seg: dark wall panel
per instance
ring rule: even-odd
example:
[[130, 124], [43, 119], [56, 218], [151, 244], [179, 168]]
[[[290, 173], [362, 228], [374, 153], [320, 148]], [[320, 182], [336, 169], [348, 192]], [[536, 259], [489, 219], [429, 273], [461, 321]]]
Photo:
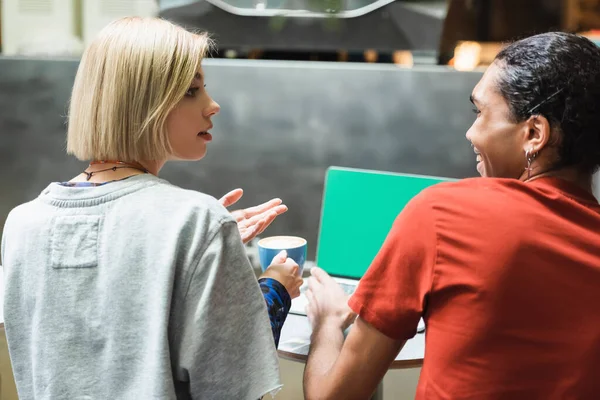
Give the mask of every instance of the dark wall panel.
[[[474, 176], [475, 157], [464, 135], [473, 119], [468, 98], [481, 73], [462, 73], [441, 68], [407, 69], [379, 65], [220, 60], [207, 60], [205, 66], [207, 89], [223, 108], [220, 115], [214, 119], [213, 142], [205, 159], [197, 163], [180, 162], [167, 164], [160, 175], [178, 185], [208, 193], [217, 197], [236, 187], [243, 187], [246, 193], [240, 205], [249, 206], [273, 197], [281, 197], [291, 210], [275, 222], [267, 234], [293, 234], [305, 236], [309, 240], [311, 258], [314, 254], [318, 228], [324, 174], [327, 167], [333, 165], [455, 177]], [[65, 154], [65, 118], [70, 91], [77, 67], [77, 61], [0, 58], [0, 180], [3, 186], [0, 201], [0, 222], [2, 226], [10, 209], [22, 202], [32, 199], [51, 181], [68, 180], [87, 166]]]

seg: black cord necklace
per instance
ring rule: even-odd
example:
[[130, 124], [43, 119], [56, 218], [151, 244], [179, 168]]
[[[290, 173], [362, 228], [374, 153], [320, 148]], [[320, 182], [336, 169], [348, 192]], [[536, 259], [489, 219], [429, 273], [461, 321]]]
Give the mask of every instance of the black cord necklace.
[[85, 170], [82, 172], [86, 174], [86, 181], [90, 180], [94, 174], [107, 171], [115, 171], [119, 169], [125, 168], [136, 169], [144, 173], [148, 173], [148, 170], [142, 167], [137, 166], [132, 164], [120, 161], [113, 161], [109, 160], [105, 161], [103, 160], [101, 161], [94, 161], [90, 163], [88, 168], [93, 165], [102, 164], [117, 164], [121, 166], [116, 165], [110, 168], [94, 171], [89, 172]]

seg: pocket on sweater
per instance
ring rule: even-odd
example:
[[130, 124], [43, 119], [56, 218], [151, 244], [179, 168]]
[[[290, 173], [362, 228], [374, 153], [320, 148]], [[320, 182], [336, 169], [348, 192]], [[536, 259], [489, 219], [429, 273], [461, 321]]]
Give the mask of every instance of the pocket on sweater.
[[75, 216], [65, 216], [57, 217], [53, 223], [52, 234], [51, 257], [51, 264], [53, 268], [89, 268], [96, 267], [98, 263], [98, 236], [100, 220], [100, 216], [88, 215], [77, 215]]

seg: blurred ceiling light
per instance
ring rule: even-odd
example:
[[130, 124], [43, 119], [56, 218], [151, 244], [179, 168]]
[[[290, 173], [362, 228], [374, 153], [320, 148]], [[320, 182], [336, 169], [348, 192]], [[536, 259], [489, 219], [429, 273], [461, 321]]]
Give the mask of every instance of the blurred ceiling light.
[[454, 66], [456, 70], [463, 71], [470, 71], [474, 69], [478, 66], [480, 62], [481, 52], [481, 45], [476, 42], [470, 42], [469, 41], [460, 43], [455, 49], [454, 56]]
[[378, 53], [376, 50], [372, 49], [366, 49], [363, 54], [366, 63], [373, 63], [377, 62], [378, 58]]
[[413, 56], [411, 51], [394, 51], [392, 55], [393, 60], [394, 64], [401, 66], [411, 67], [414, 65], [414, 61]]
[[229, 50], [226, 50], [224, 55], [225, 55], [226, 58], [236, 58], [237, 56], [237, 51], [232, 49], [227, 49]]

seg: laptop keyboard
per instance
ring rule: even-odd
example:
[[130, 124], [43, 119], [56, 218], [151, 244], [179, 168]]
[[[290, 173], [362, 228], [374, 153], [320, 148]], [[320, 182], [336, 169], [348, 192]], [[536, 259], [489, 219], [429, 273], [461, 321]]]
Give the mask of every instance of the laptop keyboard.
[[[350, 284], [342, 283], [338, 282], [338, 283], [343, 290], [347, 295], [352, 295], [355, 291], [357, 287], [357, 284]], [[306, 279], [303, 284], [300, 288], [300, 293], [303, 295], [308, 288], [308, 284]]]
[[352, 285], [343, 283], [339, 283], [339, 284], [342, 288], [346, 294], [351, 295], [353, 294], [357, 287], [357, 285]]

